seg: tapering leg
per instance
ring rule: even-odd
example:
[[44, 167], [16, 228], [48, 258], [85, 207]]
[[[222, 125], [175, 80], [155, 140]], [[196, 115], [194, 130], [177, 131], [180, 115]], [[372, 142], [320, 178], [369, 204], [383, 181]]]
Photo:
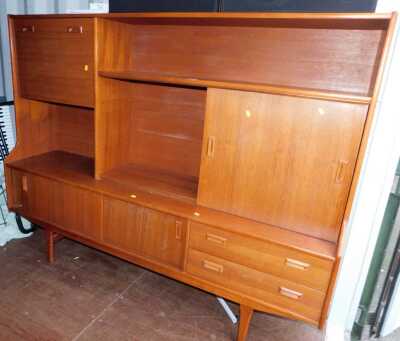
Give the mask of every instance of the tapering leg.
[[241, 305], [240, 306], [240, 315], [239, 328], [238, 332], [237, 341], [245, 341], [247, 337], [248, 332], [253, 313], [253, 309], [247, 306]]
[[47, 245], [48, 261], [50, 264], [54, 263], [54, 250], [55, 238], [55, 234], [54, 232], [50, 230], [46, 230], [47, 240]]
[[55, 243], [63, 238], [63, 236], [62, 235], [50, 230], [51, 229], [47, 229], [46, 232], [47, 237], [48, 257], [48, 261], [50, 264], [54, 263], [55, 245]]

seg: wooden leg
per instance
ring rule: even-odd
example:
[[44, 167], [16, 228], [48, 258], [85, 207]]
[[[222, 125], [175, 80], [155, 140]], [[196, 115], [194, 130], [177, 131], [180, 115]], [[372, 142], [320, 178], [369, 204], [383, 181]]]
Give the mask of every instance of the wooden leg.
[[55, 243], [63, 238], [63, 236], [55, 232], [50, 230], [46, 230], [47, 239], [48, 255], [48, 261], [50, 264], [54, 263]]
[[54, 232], [50, 230], [46, 230], [47, 240], [47, 245], [48, 261], [50, 264], [54, 263], [54, 252], [55, 234]]
[[238, 332], [237, 341], [245, 341], [247, 337], [248, 332], [253, 313], [253, 309], [249, 307], [242, 305], [240, 305], [240, 315], [239, 328]]

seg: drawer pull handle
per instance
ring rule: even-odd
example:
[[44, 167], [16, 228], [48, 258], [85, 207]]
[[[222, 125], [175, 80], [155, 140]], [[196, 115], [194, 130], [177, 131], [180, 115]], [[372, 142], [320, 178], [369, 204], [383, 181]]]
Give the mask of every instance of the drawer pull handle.
[[27, 176], [23, 175], [25, 176], [22, 176], [22, 190], [25, 192], [29, 191], [28, 190], [28, 185]]
[[301, 293], [284, 287], [280, 287], [279, 290], [280, 294], [287, 297], [294, 299], [299, 299], [304, 295]]
[[31, 26], [26, 26], [22, 27], [22, 32], [35, 32], [35, 26], [33, 25]]
[[223, 273], [223, 265], [222, 265], [212, 262], [205, 260], [203, 262], [203, 267], [206, 269], [220, 273]]
[[83, 31], [83, 26], [76, 27], [72, 26], [68, 26], [66, 30], [68, 34], [69, 33], [81, 33], [82, 35]]
[[175, 226], [176, 224], [176, 239], [179, 240], [181, 239], [182, 235], [182, 222], [180, 221], [176, 221]]
[[209, 138], [208, 136], [207, 149], [207, 156], [211, 158], [215, 157], [214, 156], [215, 142], [215, 137], [211, 136]]
[[206, 236], [206, 240], [211, 242], [223, 245], [225, 245], [225, 244], [227, 240], [226, 238], [215, 235], [216, 234], [207, 233]]
[[288, 258], [286, 258], [286, 266], [287, 266], [298, 269], [303, 270], [305, 270], [309, 268], [310, 266], [310, 264], [299, 261], [294, 259]]

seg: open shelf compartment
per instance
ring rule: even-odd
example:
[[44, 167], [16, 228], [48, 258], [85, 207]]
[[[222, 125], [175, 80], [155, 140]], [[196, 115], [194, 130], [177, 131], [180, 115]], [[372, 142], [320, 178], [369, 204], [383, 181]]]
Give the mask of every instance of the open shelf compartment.
[[206, 96], [206, 88], [141, 83], [100, 77], [98, 81], [99, 93], [96, 114], [96, 178], [108, 180], [145, 191], [192, 202], [196, 202], [201, 154]]
[[[241, 27], [234, 21], [208, 21], [168, 19], [144, 18], [140, 20], [134, 18], [116, 19], [99, 19], [99, 26], [102, 38], [99, 45], [99, 74], [103, 77], [204, 87], [213, 87], [282, 94], [358, 103], [369, 103], [382, 52], [387, 27], [382, 23], [375, 25], [361, 25], [361, 21], [343, 20], [332, 21], [310, 20], [268, 20], [243, 23]], [[114, 51], [126, 51], [123, 56]]]

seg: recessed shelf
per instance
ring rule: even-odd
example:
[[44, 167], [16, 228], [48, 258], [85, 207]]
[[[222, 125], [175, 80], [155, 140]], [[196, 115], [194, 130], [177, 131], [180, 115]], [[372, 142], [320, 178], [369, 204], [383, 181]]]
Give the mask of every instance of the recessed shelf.
[[[132, 189], [133, 193], [137, 189], [144, 192], [160, 195], [194, 203], [195, 203], [197, 194], [197, 179], [179, 176], [149, 169], [133, 164], [128, 164], [116, 168], [103, 174], [101, 178], [127, 186], [127, 188]], [[136, 199], [138, 195], [134, 195]]]
[[97, 73], [103, 77], [124, 80], [138, 81], [142, 82], [168, 84], [197, 87], [208, 87], [228, 89], [258, 92], [292, 96], [327, 100], [363, 104], [369, 104], [372, 97], [358, 94], [343, 92], [303, 88], [279, 86], [265, 84], [244, 82], [238, 82], [226, 80], [216, 80], [202, 79], [190, 77], [185, 77], [167, 74], [162, 74], [147, 72], [123, 71], [107, 71], [101, 70]]
[[87, 186], [101, 190], [103, 183], [107, 183], [107, 187], [124, 188], [124, 191], [134, 194], [144, 192], [161, 196], [178, 199], [190, 203], [195, 203], [197, 191], [197, 179], [178, 176], [161, 172], [154, 171], [130, 164], [116, 168], [104, 174], [101, 181], [94, 180], [94, 159], [76, 154], [60, 151], [53, 151], [51, 152], [16, 161], [10, 163], [10, 166], [39, 175], [43, 175], [54, 179], [78, 184], [87, 187]]

